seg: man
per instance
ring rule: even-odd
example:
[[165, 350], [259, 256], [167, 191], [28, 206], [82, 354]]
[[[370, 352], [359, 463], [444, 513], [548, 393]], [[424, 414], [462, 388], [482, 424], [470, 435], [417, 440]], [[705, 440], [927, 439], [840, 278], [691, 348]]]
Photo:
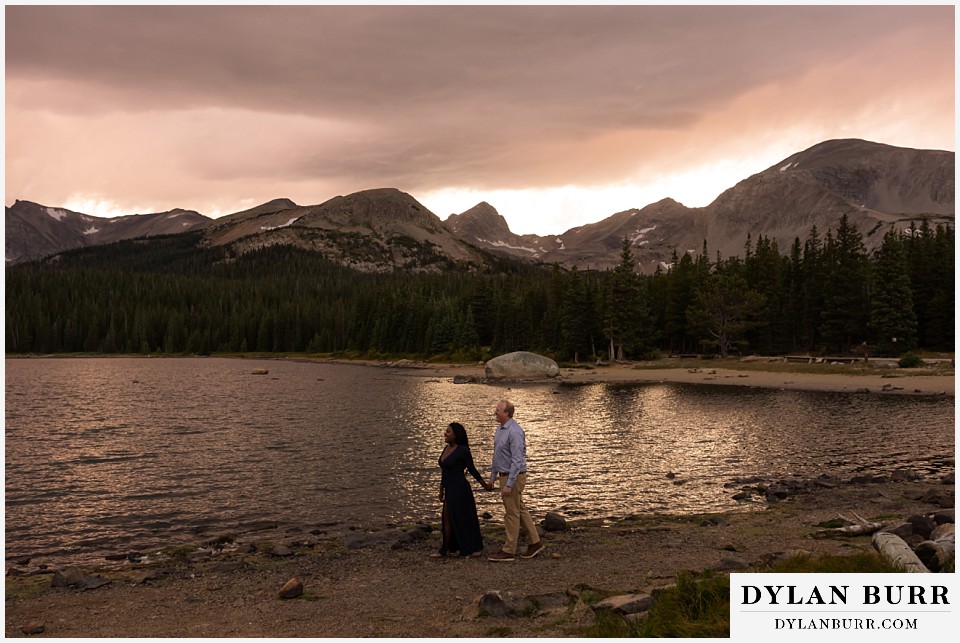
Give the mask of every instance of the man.
[[531, 517], [522, 500], [522, 495], [526, 480], [526, 455], [525, 434], [520, 425], [513, 419], [514, 405], [506, 400], [502, 400], [497, 404], [494, 414], [500, 426], [495, 434], [493, 460], [490, 483], [494, 484], [499, 480], [505, 513], [504, 518], [506, 541], [501, 550], [487, 559], [491, 561], [512, 561], [516, 559], [520, 526], [525, 530], [528, 546], [525, 553], [519, 555], [523, 558], [532, 558], [541, 552], [544, 547]]

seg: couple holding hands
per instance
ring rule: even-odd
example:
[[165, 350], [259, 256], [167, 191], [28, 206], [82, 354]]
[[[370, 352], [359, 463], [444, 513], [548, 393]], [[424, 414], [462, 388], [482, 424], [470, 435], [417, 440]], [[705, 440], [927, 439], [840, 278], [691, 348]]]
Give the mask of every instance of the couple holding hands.
[[442, 503], [442, 544], [440, 550], [430, 556], [438, 558], [457, 551], [461, 557], [480, 557], [483, 553], [483, 545], [473, 490], [464, 475], [467, 470], [488, 491], [493, 491], [498, 480], [504, 508], [505, 542], [500, 551], [487, 558], [494, 562], [516, 560], [520, 527], [525, 531], [528, 548], [519, 557], [532, 558], [541, 552], [544, 546], [528, 511], [523, 503], [522, 495], [526, 480], [526, 448], [524, 431], [513, 418], [514, 404], [502, 399], [497, 405], [494, 413], [499, 424], [494, 440], [494, 449], [490, 480], [486, 481], [476, 469], [468, 444], [466, 431], [462, 424], [454, 422], [447, 427], [444, 434], [446, 445], [439, 459], [441, 474], [439, 497]]

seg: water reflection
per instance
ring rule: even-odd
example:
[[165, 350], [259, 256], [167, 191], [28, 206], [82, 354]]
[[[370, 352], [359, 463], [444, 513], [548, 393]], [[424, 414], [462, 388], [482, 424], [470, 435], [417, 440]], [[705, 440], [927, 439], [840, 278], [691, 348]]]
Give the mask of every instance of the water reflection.
[[[525, 498], [535, 516], [551, 511], [596, 518], [659, 510], [683, 513], [737, 509], [725, 484], [735, 477], [875, 473], [910, 467], [925, 475], [941, 475], [953, 466], [953, 399], [831, 394], [668, 384], [623, 385], [546, 383], [503, 386], [452, 383], [448, 378], [424, 378], [406, 371], [311, 363], [214, 359], [47, 359], [6, 361], [6, 530], [8, 555], [82, 556], [196, 541], [196, 533], [229, 532], [244, 523], [267, 520], [286, 525], [341, 523], [378, 524], [438, 518], [439, 457], [445, 425], [455, 420], [466, 425], [477, 468], [488, 473], [496, 425], [492, 410], [501, 398], [516, 404], [516, 418], [527, 432], [529, 485]], [[500, 497], [474, 487], [479, 510], [500, 517]], [[250, 374], [257, 367], [268, 368], [268, 376]]]

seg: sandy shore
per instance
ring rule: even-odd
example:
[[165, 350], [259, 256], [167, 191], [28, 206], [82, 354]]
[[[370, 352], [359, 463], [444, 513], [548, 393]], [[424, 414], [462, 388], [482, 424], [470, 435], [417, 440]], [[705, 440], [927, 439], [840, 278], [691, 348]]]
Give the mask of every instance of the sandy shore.
[[[562, 368], [557, 380], [569, 383], [614, 382], [667, 382], [758, 387], [791, 390], [806, 390], [832, 392], [871, 393], [954, 396], [954, 371], [952, 367], [934, 370], [920, 369], [870, 369], [851, 368], [849, 373], [827, 372], [818, 373], [756, 370], [736, 367], [736, 363], [725, 362], [722, 367], [711, 367], [705, 361], [704, 366], [677, 368], [624, 364], [587, 368]], [[470, 377], [479, 379], [484, 377], [483, 365], [454, 365], [405, 362], [397, 365], [411, 375], [431, 377]], [[364, 362], [389, 367], [389, 363]]]

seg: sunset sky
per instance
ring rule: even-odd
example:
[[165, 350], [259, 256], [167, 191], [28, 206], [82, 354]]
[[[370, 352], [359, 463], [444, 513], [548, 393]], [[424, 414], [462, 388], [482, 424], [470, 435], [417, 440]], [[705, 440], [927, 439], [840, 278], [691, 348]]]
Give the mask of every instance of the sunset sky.
[[409, 193], [443, 219], [486, 200], [504, 215], [515, 233], [553, 234], [670, 196], [688, 206], [704, 206], [735, 183], [825, 139], [856, 138], [914, 148], [955, 150], [954, 6], [932, 6], [339, 6], [5, 6], [5, 204], [21, 199], [103, 216], [164, 211], [181, 206], [217, 218], [282, 196], [308, 206], [363, 189], [393, 187]]

